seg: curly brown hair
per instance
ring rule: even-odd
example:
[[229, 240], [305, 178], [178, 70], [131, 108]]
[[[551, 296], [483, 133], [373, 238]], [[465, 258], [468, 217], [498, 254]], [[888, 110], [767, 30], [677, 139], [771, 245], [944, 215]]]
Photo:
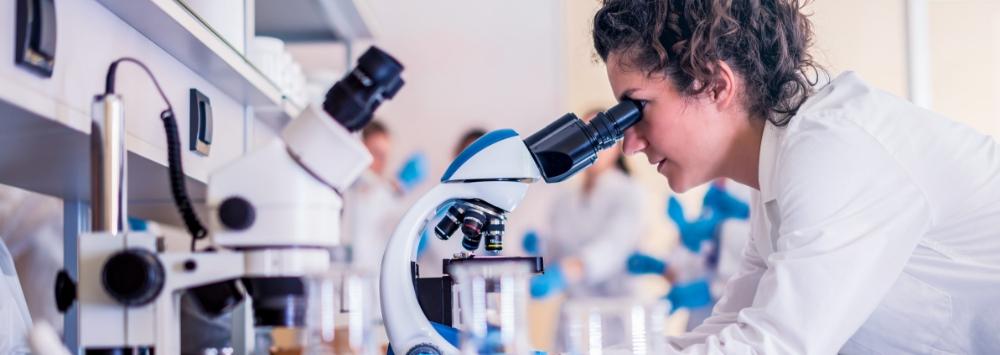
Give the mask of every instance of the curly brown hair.
[[711, 90], [719, 71], [719, 62], [724, 61], [742, 78], [747, 88], [742, 94], [750, 116], [764, 118], [779, 126], [786, 124], [812, 91], [823, 69], [815, 63], [808, 50], [812, 43], [812, 26], [806, 15], [801, 12], [804, 4], [797, 0], [603, 0], [603, 4], [594, 17], [593, 30], [594, 47], [601, 59], [606, 62], [611, 53], [621, 54], [627, 65], [643, 70], [648, 74], [661, 73], [668, 77], [679, 91], [686, 96], [696, 95]]

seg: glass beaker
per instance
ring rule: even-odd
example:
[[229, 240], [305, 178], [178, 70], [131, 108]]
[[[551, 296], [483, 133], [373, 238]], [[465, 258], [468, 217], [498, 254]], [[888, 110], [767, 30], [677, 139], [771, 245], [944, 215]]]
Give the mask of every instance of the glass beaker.
[[529, 296], [529, 281], [532, 274], [531, 266], [523, 262], [494, 261], [483, 258], [466, 260], [460, 263], [452, 263], [449, 272], [456, 283], [459, 301], [459, 323], [461, 351], [465, 355], [496, 354], [534, 354], [528, 340], [527, 303]]
[[644, 302], [631, 298], [587, 298], [567, 301], [563, 308], [561, 336], [565, 353], [573, 355], [593, 355], [660, 354], [666, 352], [665, 325], [670, 303], [663, 300]]
[[301, 354], [314, 355], [362, 355], [375, 354], [377, 349], [373, 332], [375, 324], [375, 311], [374, 278], [367, 274], [343, 269], [334, 269], [321, 274], [309, 276], [304, 279], [306, 298], [305, 325], [299, 336], [302, 347]]

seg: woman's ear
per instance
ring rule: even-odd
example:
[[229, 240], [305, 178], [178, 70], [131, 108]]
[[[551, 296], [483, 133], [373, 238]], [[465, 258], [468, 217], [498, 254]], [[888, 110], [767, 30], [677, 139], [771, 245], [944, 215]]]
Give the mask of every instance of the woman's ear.
[[737, 84], [736, 75], [730, 66], [724, 61], [719, 61], [717, 68], [717, 73], [710, 91], [711, 99], [718, 105], [720, 110], [727, 108], [735, 102], [737, 90], [736, 88]]

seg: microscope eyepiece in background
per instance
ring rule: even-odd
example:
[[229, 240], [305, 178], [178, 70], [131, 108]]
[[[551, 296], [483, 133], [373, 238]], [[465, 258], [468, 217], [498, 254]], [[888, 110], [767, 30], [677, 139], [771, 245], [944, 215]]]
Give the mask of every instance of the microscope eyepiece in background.
[[378, 108], [382, 101], [391, 99], [405, 83], [400, 75], [404, 67], [391, 56], [373, 45], [358, 60], [357, 66], [340, 80], [327, 92], [323, 106], [324, 111], [331, 115], [349, 131], [354, 132], [361, 129], [371, 120], [373, 112]]
[[597, 159], [597, 153], [612, 146], [623, 137], [625, 131], [641, 119], [643, 106], [640, 102], [632, 100], [623, 100], [618, 104], [599, 114], [586, 124], [570, 112], [524, 140], [546, 182], [551, 183], [560, 182], [574, 175], [581, 170], [591, 165]]

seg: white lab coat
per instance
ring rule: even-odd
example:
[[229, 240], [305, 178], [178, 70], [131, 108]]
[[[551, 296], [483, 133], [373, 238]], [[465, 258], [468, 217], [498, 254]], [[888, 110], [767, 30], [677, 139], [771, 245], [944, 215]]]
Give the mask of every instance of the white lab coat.
[[27, 339], [28, 333], [32, 326], [32, 322], [18, 278], [12, 256], [2, 239], [0, 239], [0, 353], [12, 355], [29, 354]]
[[345, 203], [343, 219], [343, 237], [350, 242], [352, 250], [352, 265], [358, 270], [376, 275], [380, 272], [382, 258], [386, 246], [398, 219], [397, 207], [399, 200], [389, 181], [376, 175], [370, 171], [366, 171], [351, 187], [345, 195]]
[[[399, 198], [395, 192], [390, 182], [367, 169], [345, 194], [344, 203], [342, 237], [351, 244], [352, 267], [355, 271], [363, 273], [372, 278], [376, 297], [380, 295], [380, 284], [378, 280], [381, 269], [382, 258], [387, 244], [395, 227], [398, 223], [401, 216], [398, 211]], [[381, 319], [381, 311], [379, 307], [375, 307], [375, 317]], [[377, 298], [374, 304], [379, 304]]]
[[0, 236], [9, 248], [10, 253], [19, 272], [19, 276], [28, 308], [34, 321], [44, 321], [54, 326], [58, 332], [62, 330], [63, 316], [56, 308], [54, 287], [56, 275], [63, 265], [63, 222], [62, 201], [55, 198], [0, 184]]
[[809, 99], [785, 128], [766, 125], [760, 153], [760, 190], [752, 195], [752, 233], [741, 270], [728, 284], [725, 294], [706, 323], [684, 336], [669, 339], [674, 351], [690, 354], [904, 354], [1000, 354], [1000, 145], [989, 137], [867, 85], [854, 73], [840, 76]]
[[636, 250], [644, 228], [642, 217], [643, 197], [642, 188], [621, 171], [611, 169], [598, 176], [591, 194], [585, 194], [578, 188], [562, 192], [552, 203], [549, 233], [540, 234], [546, 263], [555, 263], [566, 257], [577, 257], [582, 261], [584, 268], [584, 278], [580, 285], [570, 287], [568, 291], [571, 296], [598, 296], [603, 297], [624, 296], [629, 294], [626, 269], [628, 256]]

